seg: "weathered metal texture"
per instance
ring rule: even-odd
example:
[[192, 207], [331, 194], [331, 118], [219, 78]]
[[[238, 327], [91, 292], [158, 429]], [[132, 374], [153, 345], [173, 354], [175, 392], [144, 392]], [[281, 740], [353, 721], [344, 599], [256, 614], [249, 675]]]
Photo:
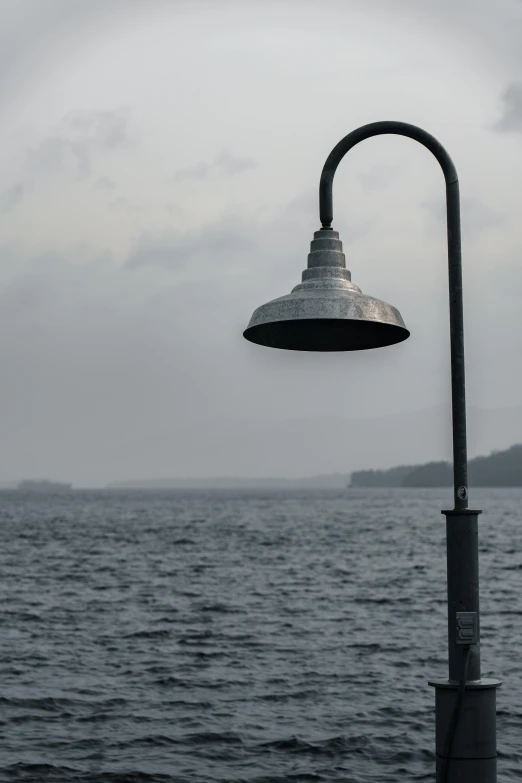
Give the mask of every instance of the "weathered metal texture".
[[365, 125], [351, 132], [336, 145], [325, 162], [321, 176], [319, 193], [321, 222], [323, 227], [330, 227], [333, 219], [332, 188], [334, 175], [338, 165], [346, 153], [361, 141], [377, 135], [392, 134], [408, 137], [422, 144], [435, 156], [443, 171], [446, 183], [447, 223], [450, 317], [452, 396], [454, 489], [455, 509], [464, 509], [468, 507], [466, 424], [464, 350], [460, 221], [459, 187], [456, 169], [448, 153], [435, 137], [418, 127], [407, 123], [392, 121], [384, 121]]
[[351, 275], [345, 266], [345, 257], [337, 231], [323, 229], [315, 232], [308, 258], [308, 268], [302, 272], [302, 282], [293, 288], [290, 294], [271, 301], [256, 309], [244, 334], [245, 338], [253, 342], [270, 347], [307, 351], [346, 351], [368, 349], [394, 344], [407, 338], [409, 334], [398, 310], [385, 302], [363, 294], [360, 288], [351, 282]]
[[432, 681], [428, 684], [435, 686], [436, 734], [436, 783], [496, 783], [496, 759], [497, 755], [496, 738], [496, 688], [501, 685], [501, 680], [494, 678], [485, 678], [475, 682], [468, 680], [463, 698], [460, 717], [455, 730], [450, 755], [445, 754], [448, 727], [453, 713], [458, 691], [458, 683], [446, 681]]

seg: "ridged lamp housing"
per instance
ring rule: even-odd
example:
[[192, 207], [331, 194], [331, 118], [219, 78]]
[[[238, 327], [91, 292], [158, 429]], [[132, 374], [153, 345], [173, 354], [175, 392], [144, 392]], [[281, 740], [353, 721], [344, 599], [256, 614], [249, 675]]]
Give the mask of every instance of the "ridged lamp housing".
[[338, 232], [327, 227], [315, 232], [308, 258], [308, 268], [302, 272], [302, 282], [293, 288], [291, 293], [271, 301], [257, 308], [243, 334], [247, 340], [267, 347], [301, 351], [356, 351], [388, 346], [405, 340], [410, 335], [397, 308], [377, 299], [363, 294], [360, 288], [351, 282], [351, 274], [346, 268], [345, 258]]

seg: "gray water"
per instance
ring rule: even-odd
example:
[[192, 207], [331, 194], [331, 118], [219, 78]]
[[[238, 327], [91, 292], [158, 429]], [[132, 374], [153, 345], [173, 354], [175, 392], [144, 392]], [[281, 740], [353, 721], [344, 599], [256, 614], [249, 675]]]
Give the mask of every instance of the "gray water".
[[[452, 507], [450, 490], [347, 490], [343, 492], [79, 492], [48, 497], [0, 493], [0, 685], [0, 781], [179, 782], [275, 783], [303, 781], [391, 783], [434, 780], [434, 693], [427, 679], [447, 676], [445, 556], [445, 519], [439, 509]], [[521, 543], [522, 489], [472, 491], [472, 507], [484, 509], [480, 521], [482, 676], [499, 676], [504, 684], [497, 692], [498, 782], [518, 781], [522, 770], [522, 548]]]

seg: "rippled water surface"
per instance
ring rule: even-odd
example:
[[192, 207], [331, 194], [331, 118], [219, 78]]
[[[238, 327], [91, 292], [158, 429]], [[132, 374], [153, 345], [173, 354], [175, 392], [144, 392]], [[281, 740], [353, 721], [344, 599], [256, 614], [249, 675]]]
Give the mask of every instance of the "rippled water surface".
[[[46, 497], [0, 492], [1, 689], [0, 694], [0, 781], [179, 782], [275, 783], [302, 781], [391, 783], [434, 780], [434, 693], [427, 679], [447, 676], [445, 521], [439, 510], [451, 506], [448, 490], [347, 490], [343, 492], [249, 493], [215, 492], [80, 492]], [[484, 509], [480, 521], [482, 676], [498, 676], [505, 682], [497, 692], [498, 782], [519, 781], [522, 769], [522, 548], [521, 544], [522, 490], [475, 490], [472, 506]]]

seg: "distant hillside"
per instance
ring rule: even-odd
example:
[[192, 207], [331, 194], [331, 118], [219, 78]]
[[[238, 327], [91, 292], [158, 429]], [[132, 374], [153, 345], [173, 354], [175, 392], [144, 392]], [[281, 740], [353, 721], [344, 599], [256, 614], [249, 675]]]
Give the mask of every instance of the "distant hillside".
[[[416, 466], [401, 466], [392, 468], [388, 470], [370, 470], [356, 471], [351, 474], [351, 487], [434, 487], [451, 486], [453, 479], [452, 467], [450, 463], [438, 461]], [[477, 487], [516, 486], [522, 486], [522, 444], [517, 444], [506, 450], [493, 452], [488, 456], [477, 457], [469, 461], [468, 470], [468, 477], [469, 485]]]
[[402, 466], [396, 467], [386, 470], [364, 470], [352, 472], [351, 477], [351, 486], [372, 487], [396, 487], [403, 486], [403, 482], [409, 474], [416, 466]]

